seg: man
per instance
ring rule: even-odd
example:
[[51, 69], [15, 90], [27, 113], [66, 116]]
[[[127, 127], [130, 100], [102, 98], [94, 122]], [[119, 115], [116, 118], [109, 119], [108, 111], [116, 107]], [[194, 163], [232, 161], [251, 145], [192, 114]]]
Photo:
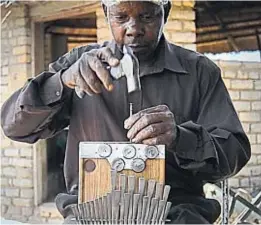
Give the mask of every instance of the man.
[[[6, 135], [14, 140], [35, 143], [38, 139], [49, 138], [70, 124], [65, 160], [65, 176], [68, 194], [60, 194], [57, 198], [58, 208], [69, 223], [72, 216], [69, 205], [77, 201], [78, 183], [78, 142], [83, 141], [126, 141], [131, 138], [133, 142], [152, 145], [157, 144], [163, 144], [167, 146], [166, 159], [166, 183], [172, 186], [170, 198], [173, 204], [169, 217], [172, 223], [213, 223], [219, 215], [221, 206], [214, 200], [208, 200], [204, 198], [203, 187], [204, 182], [216, 182], [235, 174], [246, 164], [250, 157], [250, 147], [249, 142], [243, 130], [221, 77], [219, 68], [212, 62], [201, 54], [190, 51], [169, 43], [162, 33], [163, 27], [167, 20], [170, 8], [170, 3], [162, 0], [144, 1], [103, 1], [104, 11], [113, 36], [114, 41], [77, 48], [66, 54], [50, 65], [50, 71], [42, 73], [30, 81], [21, 89], [16, 92], [7, 100], [2, 109], [2, 126]], [[141, 101], [141, 107], [136, 110], [134, 115], [129, 117], [129, 101], [131, 97], [126, 90], [126, 78], [113, 81], [103, 62], [113, 67], [118, 65], [121, 58], [123, 45], [129, 46], [139, 60], [142, 91], [140, 95]], [[77, 97], [74, 90], [87, 94], [82, 98]]]

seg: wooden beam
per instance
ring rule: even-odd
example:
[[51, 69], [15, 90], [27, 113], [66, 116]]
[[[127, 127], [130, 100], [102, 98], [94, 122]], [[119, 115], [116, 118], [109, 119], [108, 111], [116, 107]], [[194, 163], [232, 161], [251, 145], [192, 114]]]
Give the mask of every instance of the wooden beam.
[[82, 28], [64, 27], [55, 26], [51, 26], [46, 29], [47, 34], [48, 33], [60, 34], [69, 35], [81, 35], [96, 36], [97, 32], [97, 29], [95, 28]]
[[81, 1], [77, 0], [79, 1], [51, 1], [41, 2], [40, 0], [39, 4], [30, 6], [30, 15], [33, 21], [40, 22], [44, 22], [68, 18], [75, 18], [79, 16], [85, 15], [96, 12], [96, 9], [100, 7], [100, 2], [98, 1], [85, 1], [81, 0]]
[[[215, 44], [215, 42], [226, 41], [227, 41], [227, 38], [226, 37], [220, 38], [214, 40], [198, 41], [197, 40], [195, 44], [198, 46], [204, 45], [207, 44]], [[240, 37], [235, 37], [235, 39], [241, 39], [249, 37], [255, 37], [255, 34], [245, 34], [247, 35], [238, 36]], [[259, 32], [258, 35], [261, 35], [261, 32]]]
[[79, 41], [91, 39], [96, 38], [97, 39], [96, 35], [95, 37], [93, 36], [94, 37], [89, 36], [85, 37], [79, 37], [67, 36], [67, 40], [70, 41]]
[[[37, 206], [47, 199], [48, 191], [47, 184], [48, 186], [47, 167], [47, 157], [46, 140], [41, 140], [33, 145], [33, 162], [34, 197], [34, 205]], [[32, 32], [32, 49], [31, 47], [32, 55], [32, 77], [33, 77], [45, 70], [44, 69], [44, 27], [42, 23], [37, 23], [31, 22]]]
[[70, 43], [82, 43], [92, 41], [97, 41], [97, 38], [95, 37], [79, 37], [81, 38], [73, 37], [69, 37], [71, 38], [67, 38], [67, 42]]
[[248, 33], [255, 32], [256, 29], [261, 29], [261, 26], [259, 25], [252, 25], [254, 26], [241, 27], [237, 28], [225, 29], [221, 29], [213, 31], [198, 33], [197, 31], [197, 36], [202, 37], [212, 36], [221, 34], [226, 35], [231, 35], [235, 34], [236, 35], [240, 35], [241, 32], [242, 34], [242, 35], [247, 32]]
[[[223, 23], [226, 25], [227, 29], [240, 28], [252, 26], [258, 26], [258, 24], [261, 28], [261, 19], [257, 20], [251, 20], [241, 21], [229, 23]], [[212, 26], [207, 26], [197, 27], [196, 31], [198, 35], [199, 34], [203, 34], [207, 32], [215, 31], [220, 29], [220, 25], [210, 25]]]
[[[200, 43], [197, 44], [197, 51], [201, 52], [202, 53], [208, 52], [210, 53], [214, 53], [231, 52], [231, 51], [230, 47], [226, 38], [223, 38], [225, 39], [215, 41]], [[253, 51], [257, 50], [256, 37], [257, 36], [243, 36], [245, 37], [241, 37], [235, 38], [240, 47], [240, 51]]]
[[79, 40], [71, 41], [67, 41], [68, 44], [77, 44], [86, 43], [93, 42], [97, 42], [97, 39], [90, 39], [86, 40]]

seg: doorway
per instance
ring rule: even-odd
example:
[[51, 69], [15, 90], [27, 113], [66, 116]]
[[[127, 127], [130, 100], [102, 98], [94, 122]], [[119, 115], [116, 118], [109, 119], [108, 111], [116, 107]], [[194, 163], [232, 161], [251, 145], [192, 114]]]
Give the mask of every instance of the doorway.
[[[45, 49], [51, 52], [50, 61], [53, 62], [66, 53], [74, 48], [78, 47], [82, 45], [86, 45], [97, 42], [96, 29], [96, 17], [94, 13], [83, 16], [79, 18], [74, 18], [64, 19], [52, 21], [45, 23], [45, 33], [50, 39], [50, 47]], [[48, 179], [47, 194], [47, 201], [53, 201], [56, 195], [62, 192], [66, 192], [65, 182], [63, 173], [64, 165], [64, 159], [67, 139], [68, 129], [70, 128], [66, 128], [58, 134], [52, 138], [47, 140], [47, 175]]]

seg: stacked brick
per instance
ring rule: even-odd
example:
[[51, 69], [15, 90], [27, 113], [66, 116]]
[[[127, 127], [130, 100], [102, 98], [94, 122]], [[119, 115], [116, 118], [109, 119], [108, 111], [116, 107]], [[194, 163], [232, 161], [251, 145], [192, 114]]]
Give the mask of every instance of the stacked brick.
[[168, 20], [167, 24], [166, 24], [164, 29], [164, 33], [167, 39], [171, 42], [184, 47], [192, 50], [196, 50], [196, 35], [195, 16], [195, 12], [193, 9], [195, 2], [196, 1], [188, 1], [184, 0], [182, 1], [172, 1], [172, 6]]
[[[33, 213], [33, 159], [33, 149], [31, 145], [24, 144], [11, 141], [1, 133], [1, 213], [5, 215], [5, 217], [22, 221], [26, 221]], [[31, 74], [31, 54], [30, 38], [28, 12], [26, 7], [12, 7], [10, 14], [2, 25], [1, 40], [1, 53], [2, 57], [1, 70], [1, 105], [10, 94], [23, 85]], [[9, 9], [2, 11], [2, 16], [7, 14]]]
[[221, 67], [223, 79], [228, 89], [236, 110], [242, 123], [244, 129], [247, 134], [251, 144], [252, 154], [250, 161], [245, 168], [243, 168], [235, 178], [230, 179], [230, 185], [235, 188], [241, 187], [251, 192], [257, 191], [261, 186], [261, 71], [261, 63], [241, 62], [223, 62], [221, 61], [216, 63]]

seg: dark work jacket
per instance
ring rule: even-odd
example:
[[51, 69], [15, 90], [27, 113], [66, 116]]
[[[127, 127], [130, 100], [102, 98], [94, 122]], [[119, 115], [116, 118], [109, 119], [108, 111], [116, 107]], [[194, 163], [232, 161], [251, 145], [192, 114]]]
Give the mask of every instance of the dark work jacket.
[[[200, 54], [169, 43], [163, 37], [155, 53], [155, 58], [147, 68], [140, 68], [140, 75], [142, 89], [141, 98], [141, 109], [163, 104], [167, 105], [174, 115], [177, 123], [178, 135], [174, 149], [167, 149], [166, 156], [166, 183], [172, 186], [170, 198], [174, 200], [176, 195], [183, 195], [203, 196], [203, 182], [216, 182], [236, 174], [247, 162], [250, 157], [250, 145], [233, 106], [227, 90], [222, 80], [220, 70], [211, 60]], [[129, 99], [124, 76], [119, 80], [114, 81], [114, 89], [111, 93], [104, 90], [100, 95], [86, 96], [82, 99], [78, 98], [73, 90], [63, 86], [61, 79], [62, 72], [72, 65], [83, 53], [98, 48], [109, 46], [120, 59], [120, 53], [114, 42], [106, 42], [102, 45], [97, 44], [76, 48], [66, 54], [50, 65], [49, 70], [38, 75], [32, 79], [23, 87], [12, 95], [2, 106], [2, 127], [6, 136], [18, 141], [33, 143], [40, 139], [45, 139], [51, 137], [69, 125], [69, 130], [65, 158], [64, 171], [68, 194], [77, 194], [78, 184], [78, 145], [80, 141], [128, 141], [126, 135], [127, 131], [123, 127], [124, 121], [129, 115]]]

